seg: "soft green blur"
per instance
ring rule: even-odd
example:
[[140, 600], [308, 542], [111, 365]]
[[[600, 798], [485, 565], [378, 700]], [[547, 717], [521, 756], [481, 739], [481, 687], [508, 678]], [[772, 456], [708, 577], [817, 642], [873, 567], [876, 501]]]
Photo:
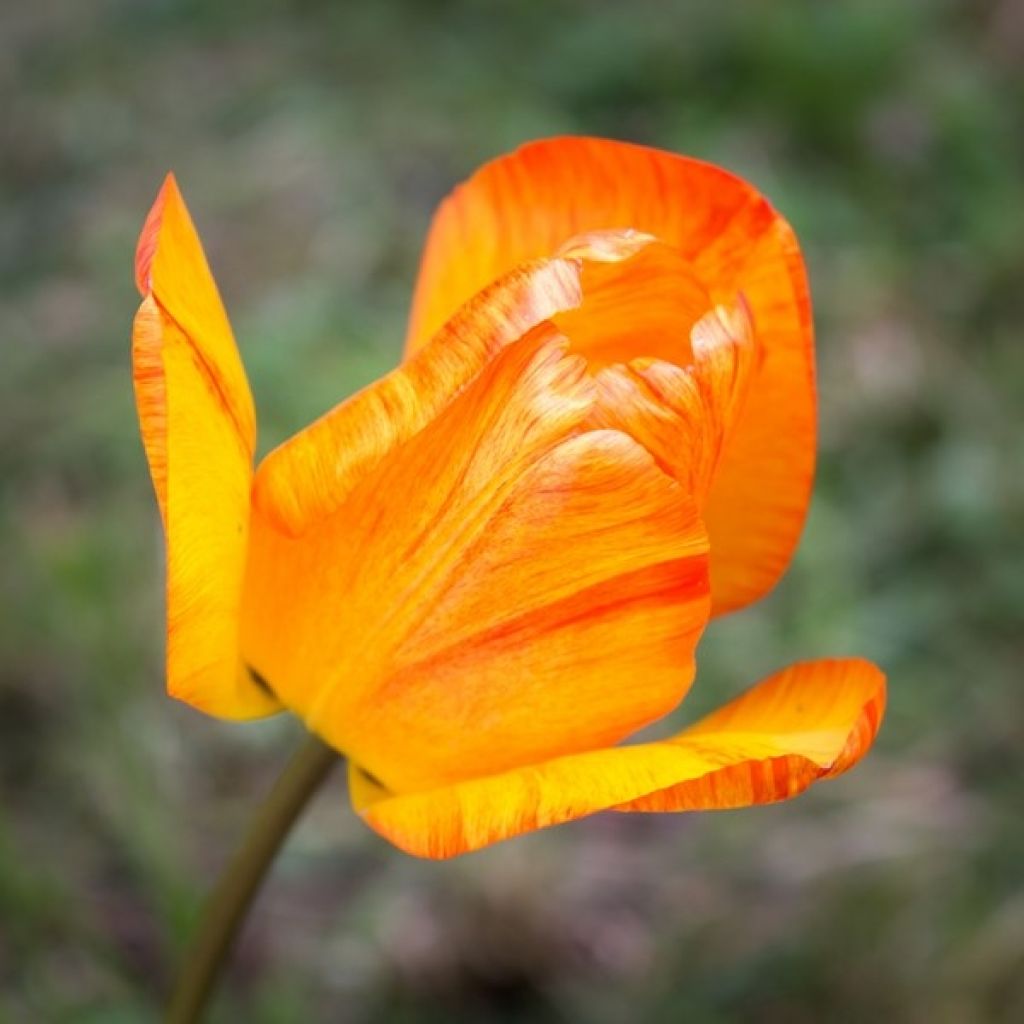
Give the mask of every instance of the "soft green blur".
[[819, 337], [822, 457], [812, 513], [793, 571], [768, 601], [709, 630], [687, 718], [792, 659], [864, 653], [890, 672], [891, 708], [875, 752], [851, 774], [785, 806], [695, 817], [599, 817], [442, 865], [409, 860], [366, 831], [350, 812], [340, 775], [324, 791], [290, 843], [253, 915], [212, 1020], [223, 1022], [856, 1022], [1024, 1021], [1024, 543], [1024, 8], [1017, 2], [631, 2], [203, 3], [32, 0], [0, 6], [0, 1022], [115, 1024], [154, 1020], [201, 898], [302, 730], [288, 717], [249, 726], [215, 723], [162, 695], [162, 542], [131, 400], [128, 334], [137, 301], [131, 274], [135, 234], [167, 168], [177, 171], [225, 296], [256, 397], [264, 451], [397, 361], [421, 241], [434, 203], [479, 163], [530, 138], [566, 131], [633, 139], [715, 160], [755, 181], [792, 221], [807, 250]]

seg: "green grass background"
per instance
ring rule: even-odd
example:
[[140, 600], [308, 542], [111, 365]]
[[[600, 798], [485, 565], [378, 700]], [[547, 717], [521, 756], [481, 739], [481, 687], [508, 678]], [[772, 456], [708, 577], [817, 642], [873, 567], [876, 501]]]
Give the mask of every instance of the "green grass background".
[[259, 900], [211, 1020], [266, 1022], [979, 1022], [1024, 1020], [1024, 582], [1021, 523], [1024, 506], [1024, 7], [1014, 0], [796, 3], [542, 2], [208, 3], [31, 0], [0, 6], [0, 1021], [118, 1023], [155, 1020], [201, 897], [302, 730], [286, 717], [254, 725], [222, 725], [163, 697], [161, 536], [134, 418], [129, 371], [133, 241], [165, 170], [177, 171], [225, 296], [256, 397], [264, 451], [397, 361], [420, 246], [433, 204], [482, 161], [534, 136], [573, 131], [637, 140], [715, 160], [755, 181], [792, 221], [805, 246], [816, 304], [821, 398], [820, 468], [807, 533], [790, 574], [769, 600], [708, 630], [686, 719], [792, 659], [862, 652], [890, 672], [891, 708], [875, 752], [854, 772], [789, 805], [696, 817], [599, 817], [440, 866], [407, 859], [367, 832], [351, 815], [340, 775], [319, 796]]

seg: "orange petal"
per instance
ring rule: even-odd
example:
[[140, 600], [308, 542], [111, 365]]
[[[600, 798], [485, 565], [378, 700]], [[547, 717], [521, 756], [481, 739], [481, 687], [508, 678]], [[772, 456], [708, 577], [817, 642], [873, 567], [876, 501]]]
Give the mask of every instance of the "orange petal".
[[564, 345], [544, 325], [502, 351], [436, 418], [396, 447], [353, 484], [340, 507], [295, 537], [256, 521], [245, 635], [256, 668], [312, 728], [396, 790], [436, 785], [614, 741], [674, 707], [692, 680], [694, 649], [708, 612], [706, 538], [692, 501], [637, 443], [615, 430], [580, 433], [593, 401], [594, 385], [581, 359], [564, 356]]
[[676, 249], [642, 235], [640, 243], [633, 233], [597, 232], [571, 241], [561, 249], [561, 256], [573, 255], [584, 259], [583, 282], [584, 302], [578, 307], [552, 317], [554, 323], [571, 342], [571, 350], [585, 356], [593, 373], [611, 364], [628, 362], [641, 355], [683, 365], [692, 361], [691, 329], [713, 304], [708, 291], [694, 272], [689, 260]]
[[276, 710], [278, 704], [252, 682], [239, 656], [238, 624], [248, 536], [255, 421], [250, 392], [229, 325], [185, 205], [172, 177], [168, 177], [143, 228], [136, 261], [137, 280], [144, 297], [134, 323], [132, 345], [134, 382], [142, 435], [164, 524], [167, 544], [167, 682], [169, 693], [209, 713], [232, 718], [252, 717]]
[[[719, 307], [701, 318], [693, 328], [693, 363], [684, 367], [660, 360], [634, 360], [630, 365], [609, 366], [597, 375], [599, 397], [590, 418], [591, 425], [623, 430], [644, 446], [667, 472], [681, 482], [702, 507], [712, 484], [725, 444], [745, 406], [757, 368], [759, 351], [744, 302], [730, 310]], [[715, 555], [712, 550], [712, 587], [715, 580]]]
[[[787, 568], [806, 519], [814, 475], [817, 430], [813, 330], [803, 263], [792, 230], [778, 218], [746, 255], [741, 271], [736, 271], [739, 290], [751, 310], [759, 351], [759, 365], [741, 415], [727, 436], [703, 512], [715, 552], [712, 567], [714, 614], [724, 614], [759, 599], [774, 586]], [[732, 266], [727, 252], [701, 262], [703, 273], [727, 275]]]
[[371, 471], [390, 451], [430, 422], [502, 349], [554, 314], [576, 307], [582, 299], [580, 260], [568, 258], [530, 263], [513, 270], [479, 294], [445, 326], [429, 349], [341, 404], [269, 454], [258, 469], [254, 493], [254, 505], [282, 531], [296, 536], [321, 519], [337, 510], [359, 480]]
[[474, 850], [515, 835], [583, 817], [602, 810], [677, 811], [732, 808], [777, 801], [797, 795], [816, 781], [843, 773], [864, 755], [874, 740], [885, 706], [885, 677], [875, 666], [858, 658], [800, 663], [769, 677], [715, 713], [666, 741], [582, 753], [451, 785], [396, 796], [354, 763], [350, 769], [350, 789], [354, 806], [370, 826], [406, 852], [425, 857], [444, 858]]
[[[408, 351], [415, 352], [466, 301], [495, 278], [522, 261], [551, 255], [575, 236], [593, 232], [630, 230], [653, 236], [677, 250], [710, 295], [711, 303], [731, 305], [741, 293], [749, 304], [763, 358], [749, 400], [722, 453], [704, 513], [713, 549], [713, 597], [716, 612], [726, 612], [752, 601], [770, 589], [787, 566], [805, 517], [813, 473], [816, 425], [812, 323], [806, 279], [797, 241], [788, 225], [754, 188], [723, 170], [695, 160], [627, 144], [594, 139], [562, 138], [533, 143], [482, 168], [442, 203], [431, 228], [415, 295], [408, 337]], [[666, 356], [660, 341], [652, 352], [646, 330], [634, 333], [637, 349], [617, 354], [624, 363], [637, 356]]]
[[535, 142], [485, 165], [441, 203], [430, 228], [414, 297], [408, 340], [409, 351], [416, 351], [472, 296], [521, 262], [552, 256], [577, 237], [599, 232], [631, 233], [656, 237], [699, 267], [713, 261], [716, 272], [703, 278], [729, 300], [743, 285], [731, 279], [757, 242], [780, 218], [752, 187], [727, 172], [703, 162], [639, 146], [598, 139], [564, 137]]

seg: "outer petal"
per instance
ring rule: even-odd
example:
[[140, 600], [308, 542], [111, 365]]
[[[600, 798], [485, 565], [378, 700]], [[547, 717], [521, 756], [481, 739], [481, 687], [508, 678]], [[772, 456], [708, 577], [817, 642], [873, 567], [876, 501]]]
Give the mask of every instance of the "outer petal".
[[871, 746], [885, 708], [885, 676], [872, 664], [856, 659], [800, 663], [771, 676], [728, 705], [667, 741], [583, 753], [439, 788], [395, 796], [355, 765], [349, 770], [352, 802], [369, 825], [402, 849], [418, 856], [444, 858], [477, 849], [505, 838], [609, 809], [651, 811], [720, 809], [772, 802], [797, 795], [817, 780], [837, 775], [852, 766]]
[[296, 536], [340, 507], [357, 483], [389, 453], [435, 418], [488, 364], [500, 350], [555, 314], [575, 308], [583, 300], [581, 260], [567, 258], [530, 263], [514, 269], [477, 295], [439, 333], [433, 344], [390, 374], [344, 402], [273, 451], [259, 466], [254, 493], [255, 506], [283, 532]]
[[435, 419], [390, 451], [356, 481], [335, 513], [312, 521], [300, 537], [258, 524], [254, 535], [244, 639], [255, 667], [312, 728], [396, 790], [438, 785], [571, 751], [606, 746], [676, 705], [692, 679], [694, 649], [708, 613], [706, 537], [692, 501], [637, 443], [618, 431], [581, 431], [593, 401], [594, 382], [544, 325], [502, 351]]
[[167, 547], [167, 677], [169, 693], [212, 714], [241, 719], [276, 710], [277, 703], [250, 680], [239, 655], [239, 613], [247, 547], [255, 424], [251, 395], [229, 325], [190, 218], [173, 178], [168, 177], [143, 228], [136, 260], [136, 278], [144, 297], [133, 327], [133, 374], [141, 431], [165, 528]]
[[[723, 452], [705, 510], [713, 550], [712, 581], [715, 610], [723, 613], [752, 601], [770, 589], [787, 566], [805, 517], [813, 472], [816, 424], [812, 326], [806, 279], [798, 245], [789, 226], [754, 188], [727, 172], [698, 161], [626, 144], [593, 139], [562, 138], [537, 142], [485, 166], [441, 205], [430, 231], [415, 297], [408, 338], [408, 351], [415, 352], [454, 311], [489, 282], [519, 262], [550, 255], [577, 234], [613, 229], [632, 229], [655, 236], [681, 253], [707, 288], [713, 303], [731, 304], [739, 292], [747, 298], [764, 357], [752, 395]], [[648, 351], [643, 332], [637, 332], [635, 356], [662, 356], [664, 351]]]

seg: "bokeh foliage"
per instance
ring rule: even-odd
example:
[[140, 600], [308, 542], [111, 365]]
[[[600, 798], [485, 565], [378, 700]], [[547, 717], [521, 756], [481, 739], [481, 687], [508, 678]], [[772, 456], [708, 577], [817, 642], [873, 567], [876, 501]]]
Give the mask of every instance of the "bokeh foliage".
[[1014, 1], [668, 3], [663, 0], [206, 3], [35, 0], [0, 7], [0, 1009], [0, 1021], [153, 1021], [202, 894], [301, 731], [287, 718], [249, 726], [223, 726], [167, 701], [162, 694], [160, 534], [134, 420], [128, 368], [133, 239], [164, 172], [173, 166], [196, 216], [233, 319], [258, 403], [263, 451], [395, 362], [428, 213], [443, 193], [484, 159], [545, 133], [580, 132], [638, 140], [716, 160], [754, 180], [791, 219], [807, 249], [819, 335], [822, 450], [814, 507], [794, 570], [767, 602], [708, 631], [686, 719], [791, 659], [863, 652], [890, 671], [891, 709], [876, 752], [854, 773], [787, 806], [695, 818], [597, 818], [441, 866], [407, 860], [366, 832], [348, 811], [340, 776], [319, 798], [258, 904], [214, 1019], [226, 1022], [671, 1021], [1011, 1021], [1024, 1019], [1024, 579], [1020, 525], [1024, 508], [1024, 8]]

